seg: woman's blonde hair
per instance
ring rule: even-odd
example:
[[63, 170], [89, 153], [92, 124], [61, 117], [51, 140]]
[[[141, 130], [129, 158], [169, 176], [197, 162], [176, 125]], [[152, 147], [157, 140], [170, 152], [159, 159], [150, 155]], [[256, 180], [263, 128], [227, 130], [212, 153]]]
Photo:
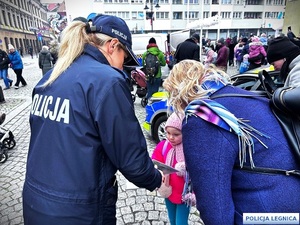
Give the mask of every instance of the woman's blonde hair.
[[192, 101], [196, 99], [202, 98], [207, 95], [207, 93], [211, 91], [203, 89], [201, 85], [206, 81], [210, 80], [212, 81], [216, 81], [220, 80], [220, 74], [223, 80], [229, 83], [229, 76], [225, 72], [218, 69], [213, 65], [211, 65], [206, 69], [203, 64], [197, 61], [193, 60], [183, 60], [174, 66], [169, 75], [167, 79], [164, 81], [163, 86], [169, 93], [168, 97], [169, 105], [172, 106], [174, 111], [178, 113], [183, 113], [186, 106]]
[[62, 39], [58, 53], [58, 59], [50, 76], [48, 80], [44, 84], [43, 86], [47, 86], [52, 84], [73, 62], [77, 58], [81, 55], [84, 49], [85, 44], [90, 44], [99, 47], [103, 46], [104, 44], [112, 39], [112, 37], [100, 33], [94, 34], [96, 33], [87, 33], [86, 31], [87, 27], [87, 23], [79, 21], [74, 21], [65, 28], [62, 34]]

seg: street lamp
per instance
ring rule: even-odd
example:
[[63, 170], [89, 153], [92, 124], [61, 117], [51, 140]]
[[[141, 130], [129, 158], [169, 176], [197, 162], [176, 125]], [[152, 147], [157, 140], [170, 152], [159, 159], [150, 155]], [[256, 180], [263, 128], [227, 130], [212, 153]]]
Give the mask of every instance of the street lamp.
[[[153, 31], [153, 18], [154, 20], [153, 16], [154, 12], [153, 11], [153, 4], [154, 4], [153, 0], [150, 0], [150, 13], [147, 13], [146, 11], [146, 19], [150, 18], [151, 30], [152, 33]], [[160, 6], [158, 2], [160, 0], [156, 0], [156, 4], [155, 7], [156, 9], [160, 8]], [[144, 10], [149, 10], [149, 7], [147, 5], [147, 0], [146, 1], [145, 5]]]

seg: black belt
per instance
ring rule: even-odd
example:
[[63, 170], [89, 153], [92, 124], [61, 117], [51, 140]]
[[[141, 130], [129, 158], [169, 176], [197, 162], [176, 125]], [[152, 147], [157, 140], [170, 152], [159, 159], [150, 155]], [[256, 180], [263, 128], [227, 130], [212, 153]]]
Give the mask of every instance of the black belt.
[[236, 169], [243, 170], [251, 172], [261, 173], [274, 174], [284, 175], [289, 176], [291, 175], [298, 176], [300, 177], [300, 170], [286, 170], [270, 168], [257, 167], [243, 166], [242, 169], [239, 165], [235, 165], [234, 168]]

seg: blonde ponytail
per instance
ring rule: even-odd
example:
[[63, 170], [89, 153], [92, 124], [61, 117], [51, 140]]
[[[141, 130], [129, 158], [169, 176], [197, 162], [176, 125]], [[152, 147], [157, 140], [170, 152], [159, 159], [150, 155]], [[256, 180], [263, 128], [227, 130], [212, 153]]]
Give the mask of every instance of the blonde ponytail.
[[76, 58], [82, 54], [84, 47], [85, 44], [90, 42], [90, 38], [88, 34], [86, 32], [86, 24], [82, 22], [78, 21], [74, 21], [68, 26], [67, 26], [63, 32], [62, 42], [61, 42], [58, 54], [58, 59], [52, 72], [52, 73], [49, 78], [44, 84], [43, 86], [47, 86], [52, 84], [71, 64]]

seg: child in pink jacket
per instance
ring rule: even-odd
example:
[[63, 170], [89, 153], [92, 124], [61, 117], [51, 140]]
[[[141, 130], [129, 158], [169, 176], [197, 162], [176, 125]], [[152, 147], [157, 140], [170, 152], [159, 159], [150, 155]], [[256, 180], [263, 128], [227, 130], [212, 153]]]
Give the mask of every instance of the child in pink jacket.
[[166, 123], [165, 128], [167, 135], [167, 139], [160, 142], [156, 147], [151, 158], [171, 166], [178, 170], [180, 172], [169, 174], [169, 183], [172, 188], [172, 193], [165, 201], [168, 213], [169, 220], [171, 225], [188, 225], [188, 219], [190, 207], [185, 204], [182, 200], [182, 195], [185, 181], [184, 179], [186, 171], [185, 164], [182, 141], [182, 135], [181, 131], [183, 116], [172, 113], [168, 119]]
[[259, 67], [260, 67], [266, 56], [267, 55], [265, 49], [257, 36], [253, 36], [251, 40], [252, 41], [249, 45], [249, 59], [248, 59], [250, 63], [249, 70]]

